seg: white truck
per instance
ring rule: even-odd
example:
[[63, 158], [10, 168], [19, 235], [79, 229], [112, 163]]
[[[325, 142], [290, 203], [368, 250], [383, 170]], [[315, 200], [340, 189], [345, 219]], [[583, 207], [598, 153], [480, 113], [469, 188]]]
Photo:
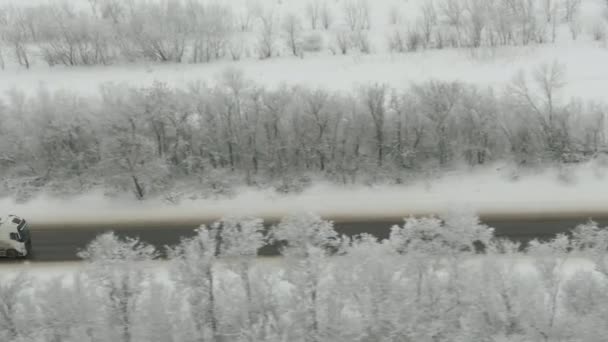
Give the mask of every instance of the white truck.
[[0, 218], [0, 256], [8, 257], [12, 259], [30, 256], [32, 247], [29, 229], [26, 220], [14, 215], [9, 215]]

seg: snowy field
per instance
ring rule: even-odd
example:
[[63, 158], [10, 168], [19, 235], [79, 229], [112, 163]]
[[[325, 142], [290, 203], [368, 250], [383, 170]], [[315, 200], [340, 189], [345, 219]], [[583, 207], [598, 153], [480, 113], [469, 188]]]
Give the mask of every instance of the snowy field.
[[[370, 40], [373, 47], [371, 54], [354, 53], [345, 56], [334, 55], [327, 51], [305, 55], [303, 59], [292, 57], [277, 57], [266, 60], [259, 60], [253, 56], [239, 61], [219, 61], [201, 64], [143, 63], [103, 66], [69, 67], [57, 66], [50, 68], [42, 61], [34, 62], [29, 71], [9, 62], [5, 70], [0, 70], [0, 94], [6, 94], [7, 90], [16, 89], [33, 95], [40, 87], [55, 91], [68, 91], [91, 96], [99, 96], [99, 86], [106, 84], [124, 84], [134, 86], [148, 86], [157, 81], [176, 87], [185, 87], [194, 82], [214, 83], [219, 73], [229, 67], [242, 70], [247, 78], [260, 84], [275, 87], [281, 84], [319, 86], [333, 90], [352, 91], [357, 85], [373, 82], [384, 83], [400, 88], [428, 80], [458, 81], [494, 87], [499, 91], [511, 82], [518, 72], [530, 72], [543, 64], [557, 62], [564, 66], [566, 71], [565, 84], [562, 96], [602, 100], [604, 96], [603, 90], [608, 86], [608, 65], [604, 62], [608, 57], [608, 51], [605, 41], [593, 41], [590, 33], [599, 25], [605, 29], [604, 19], [605, 5], [602, 0], [584, 0], [577, 18], [580, 22], [581, 34], [575, 42], [569, 36], [567, 25], [561, 25], [558, 29], [558, 38], [556, 44], [470, 49], [427, 50], [408, 53], [388, 53], [387, 48], [387, 35], [394, 26], [415, 22], [420, 16], [421, 1], [375, 0], [370, 2]], [[262, 1], [230, 1], [236, 13], [246, 7], [272, 9], [278, 16], [296, 12], [304, 19], [306, 2], [293, 0], [266, 0]], [[340, 24], [340, 12], [346, 0], [327, 1], [334, 14], [336, 25]], [[41, 0], [21, 1], [1, 0], [0, 4], [6, 3], [19, 5], [47, 3]], [[392, 11], [400, 14], [398, 23], [390, 24], [389, 15]], [[86, 0], [73, 2], [86, 10], [89, 4]], [[247, 37], [246, 41], [255, 41], [255, 37]], [[329, 44], [330, 38], [325, 37], [325, 43]]]
[[31, 95], [36, 93], [41, 87], [52, 91], [66, 91], [87, 96], [99, 96], [100, 85], [113, 84], [133, 86], [151, 86], [156, 80], [178, 88], [199, 82], [214, 84], [222, 71], [229, 67], [242, 70], [246, 78], [271, 88], [282, 84], [293, 85], [304, 85], [348, 92], [363, 84], [372, 83], [385, 83], [400, 89], [405, 88], [412, 84], [431, 80], [458, 81], [501, 89], [508, 85], [520, 71], [529, 73], [544, 63], [552, 63], [556, 61], [566, 68], [566, 85], [562, 91], [564, 98], [573, 97], [600, 100], [604, 99], [604, 90], [608, 85], [608, 65], [604, 62], [608, 57], [608, 49], [600, 42], [574, 42], [557, 46], [519, 47], [498, 48], [494, 51], [478, 51], [473, 54], [487, 54], [492, 56], [476, 58], [468, 50], [436, 51], [425, 51], [407, 54], [379, 54], [356, 56], [338, 56], [295, 58], [278, 58], [266, 61], [219, 62], [199, 65], [168, 64], [80, 67], [73, 68], [36, 66], [29, 70], [20, 69], [1, 71], [0, 93], [4, 94], [11, 89], [19, 90]]

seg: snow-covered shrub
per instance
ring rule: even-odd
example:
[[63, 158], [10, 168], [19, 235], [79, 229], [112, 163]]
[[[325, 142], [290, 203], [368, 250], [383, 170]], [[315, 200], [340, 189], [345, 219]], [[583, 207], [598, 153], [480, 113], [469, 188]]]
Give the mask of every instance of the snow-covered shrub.
[[493, 238], [493, 230], [487, 226], [483, 225], [475, 215], [450, 213], [443, 220], [438, 218], [433, 217], [417, 218], [411, 217], [407, 219], [402, 227], [398, 226], [392, 227], [389, 240], [394, 249], [400, 253], [419, 253], [438, 256], [448, 253], [457, 253], [465, 251], [474, 252], [479, 245], [488, 246]]
[[303, 27], [300, 18], [294, 14], [288, 14], [283, 20], [282, 27], [285, 41], [287, 46], [289, 50], [293, 56], [297, 56], [301, 54], [301, 50], [304, 49], [303, 47], [302, 36], [301, 38]]
[[595, 41], [604, 42], [606, 39], [606, 28], [605, 24], [600, 22], [596, 22], [591, 28], [591, 32], [592, 36]]
[[257, 45], [256, 45], [259, 59], [265, 59], [273, 57], [276, 53], [276, 38], [278, 31], [278, 26], [276, 14], [271, 10], [267, 10], [259, 15], [258, 20], [260, 23], [258, 31]]
[[418, 50], [424, 46], [424, 42], [423, 37], [418, 31], [418, 30], [414, 28], [410, 28], [406, 34], [406, 42], [407, 50], [411, 52], [417, 51]]
[[302, 42], [302, 50], [305, 52], [313, 53], [322, 51], [323, 50], [324, 44], [323, 36], [321, 34], [317, 33], [311, 33], [304, 36]]
[[390, 32], [387, 38], [388, 40], [389, 50], [392, 52], [402, 53], [408, 51], [407, 40], [407, 34], [398, 29], [394, 29], [391, 33]]
[[305, 175], [295, 175], [293, 176], [285, 175], [278, 181], [276, 181], [275, 189], [278, 193], [287, 194], [295, 194], [300, 193], [305, 190], [312, 185], [312, 179]]
[[322, 26], [325, 30], [329, 30], [333, 24], [334, 18], [333, 14], [327, 2], [322, 3], [321, 12], [321, 22]]
[[344, 29], [337, 29], [334, 33], [334, 41], [338, 51], [333, 53], [338, 54], [346, 55], [350, 51], [353, 46], [352, 36], [348, 30]]

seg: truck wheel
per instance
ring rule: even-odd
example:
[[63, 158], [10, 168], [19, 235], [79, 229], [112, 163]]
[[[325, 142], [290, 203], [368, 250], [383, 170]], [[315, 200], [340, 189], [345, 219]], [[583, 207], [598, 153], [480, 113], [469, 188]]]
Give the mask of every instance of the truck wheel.
[[10, 259], [16, 259], [18, 255], [17, 251], [16, 251], [12, 249], [6, 251], [6, 257]]

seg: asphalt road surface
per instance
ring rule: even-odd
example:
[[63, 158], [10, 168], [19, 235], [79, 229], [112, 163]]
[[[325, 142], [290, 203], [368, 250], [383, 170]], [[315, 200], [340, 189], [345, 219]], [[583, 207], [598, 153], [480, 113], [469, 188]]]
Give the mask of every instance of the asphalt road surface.
[[[77, 252], [85, 247], [95, 236], [108, 231], [112, 231], [121, 236], [139, 237], [142, 241], [152, 244], [161, 250], [166, 246], [176, 245], [183, 238], [192, 236], [199, 222], [128, 222], [124, 223], [52, 224], [34, 223], [30, 225], [33, 248], [32, 261], [67, 261], [78, 260]], [[482, 222], [494, 228], [496, 236], [505, 237], [518, 241], [526, 242], [535, 238], [544, 239], [554, 236], [558, 233], [567, 232], [574, 227], [589, 220], [589, 216], [568, 214], [559, 216], [552, 215], [504, 216], [482, 217]], [[338, 221], [334, 222], [336, 230], [341, 234], [345, 234], [350, 236], [362, 233], [369, 233], [381, 238], [387, 238], [392, 225], [401, 224], [404, 220], [392, 219], [372, 219], [367, 221], [359, 219], [355, 221]], [[600, 226], [608, 226], [608, 214], [593, 217]], [[277, 247], [270, 246], [260, 251], [260, 255], [277, 255]]]

